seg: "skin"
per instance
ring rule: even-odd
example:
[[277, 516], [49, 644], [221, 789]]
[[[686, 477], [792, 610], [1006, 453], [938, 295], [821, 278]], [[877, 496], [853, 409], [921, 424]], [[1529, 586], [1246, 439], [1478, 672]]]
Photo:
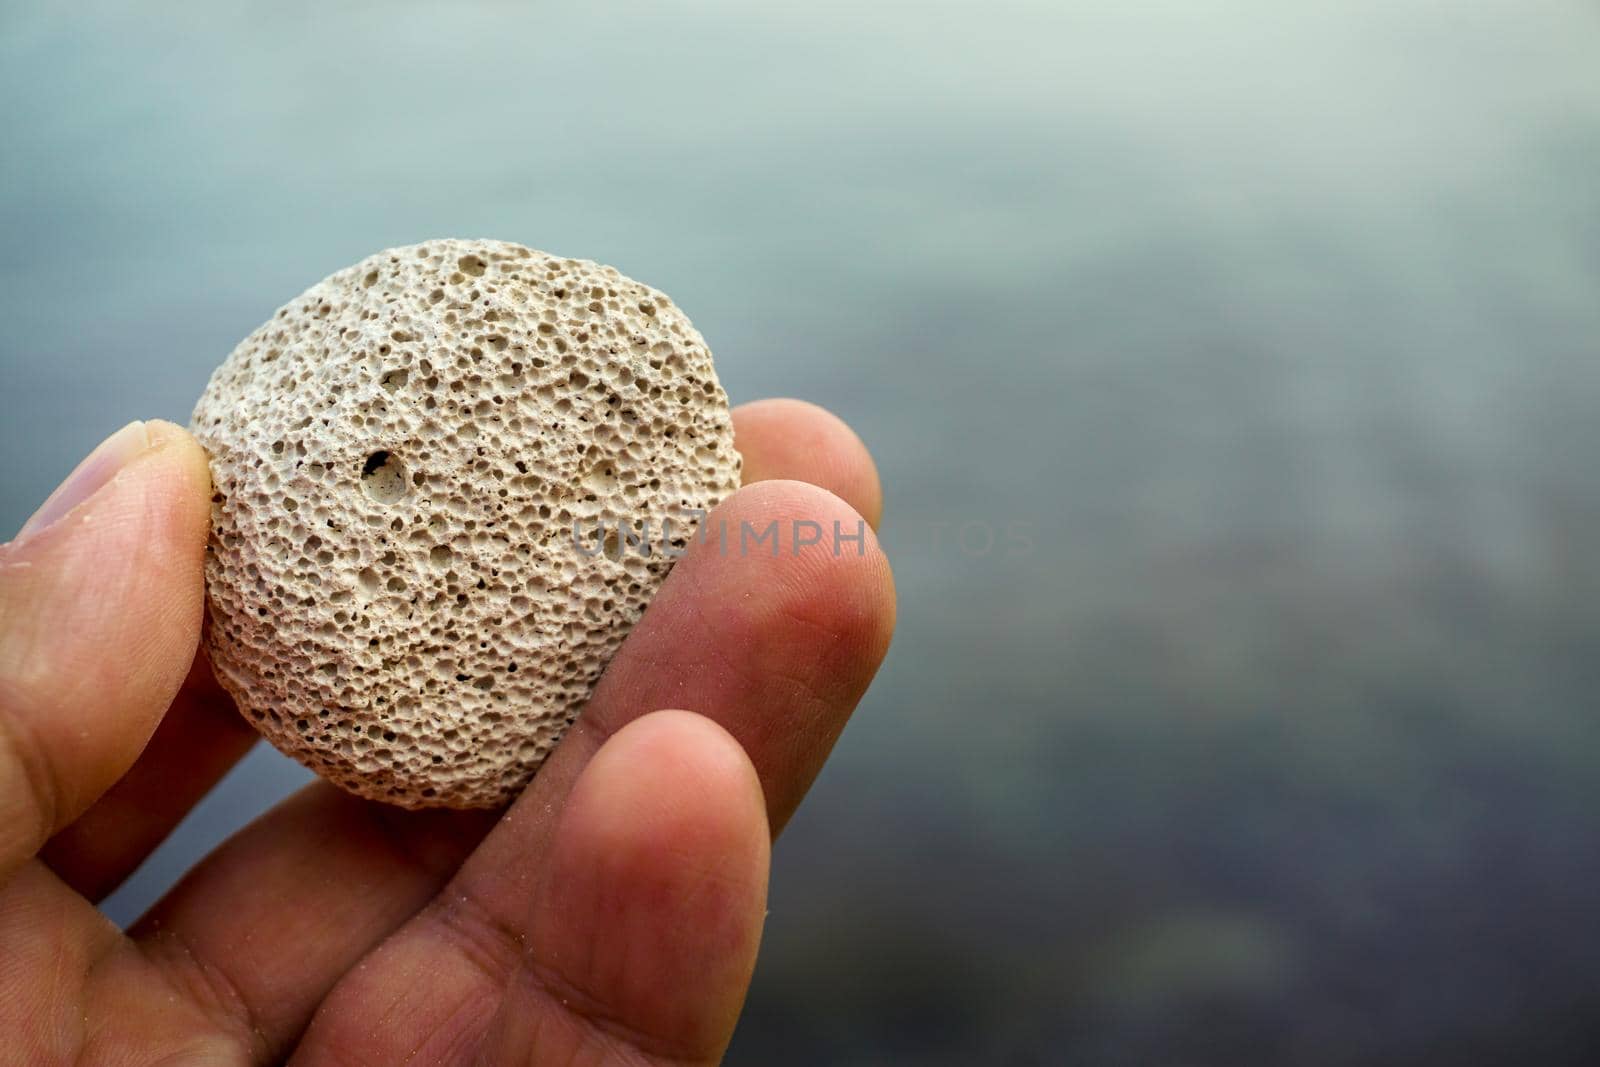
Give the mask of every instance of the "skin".
[[[149, 443], [84, 501], [0, 549], [0, 1044], [17, 1063], [390, 1065], [703, 1064], [721, 1059], [750, 983], [765, 910], [771, 840], [797, 807], [887, 650], [895, 613], [891, 572], [870, 531], [862, 548], [725, 554], [697, 544], [678, 564], [604, 675], [583, 715], [521, 797], [505, 812], [409, 812], [354, 798], [319, 781], [287, 799], [221, 845], [126, 933], [95, 908], [248, 749], [255, 737], [198, 658], [209, 484], [203, 452], [179, 427], [148, 422]], [[709, 521], [877, 525], [881, 504], [877, 475], [862, 442], [831, 414], [795, 400], [748, 404], [734, 413], [746, 484]]]

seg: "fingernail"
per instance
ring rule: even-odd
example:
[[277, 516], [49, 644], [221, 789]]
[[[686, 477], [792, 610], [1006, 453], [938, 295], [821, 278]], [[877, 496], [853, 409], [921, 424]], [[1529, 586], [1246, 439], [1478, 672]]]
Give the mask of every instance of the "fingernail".
[[134, 421], [108, 437], [84, 459], [26, 522], [14, 540], [19, 541], [50, 525], [92, 496], [109, 481], [131, 460], [148, 449], [153, 442], [144, 422]]

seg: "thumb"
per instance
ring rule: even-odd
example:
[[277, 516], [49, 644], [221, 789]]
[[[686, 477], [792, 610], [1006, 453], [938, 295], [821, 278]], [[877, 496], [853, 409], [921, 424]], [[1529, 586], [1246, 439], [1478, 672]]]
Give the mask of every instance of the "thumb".
[[183, 429], [164, 421], [133, 422], [106, 440], [77, 467], [9, 544], [0, 545], [0, 879], [82, 812], [128, 768], [142, 749], [187, 674], [197, 645], [203, 609], [203, 560], [209, 520], [209, 477], [205, 453]]

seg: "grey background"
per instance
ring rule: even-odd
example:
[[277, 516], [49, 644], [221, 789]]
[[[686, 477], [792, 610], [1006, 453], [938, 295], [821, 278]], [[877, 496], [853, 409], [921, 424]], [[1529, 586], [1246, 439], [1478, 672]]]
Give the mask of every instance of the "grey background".
[[[13, 531], [84, 451], [132, 417], [185, 418], [208, 373], [237, 340], [310, 282], [379, 248], [435, 236], [496, 236], [610, 263], [671, 293], [708, 337], [734, 399], [792, 393], [826, 404], [857, 427], [880, 461], [903, 619], [888, 665], [779, 849], [766, 946], [732, 1063], [1578, 1063], [1600, 1054], [1600, 560], [1600, 13], [1589, 3], [1488, 0], [761, 4], [7, 4], [0, 8], [0, 314], [0, 527]], [[205, 849], [306, 778], [274, 752], [256, 750], [106, 908], [127, 922]]]

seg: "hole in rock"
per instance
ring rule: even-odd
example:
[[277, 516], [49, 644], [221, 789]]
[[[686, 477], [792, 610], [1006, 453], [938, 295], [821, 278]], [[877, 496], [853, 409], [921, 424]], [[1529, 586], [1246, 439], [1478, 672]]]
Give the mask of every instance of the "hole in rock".
[[373, 500], [381, 504], [395, 503], [406, 494], [408, 482], [406, 469], [400, 459], [387, 451], [382, 450], [372, 453], [364, 462], [360, 479], [363, 490]]

